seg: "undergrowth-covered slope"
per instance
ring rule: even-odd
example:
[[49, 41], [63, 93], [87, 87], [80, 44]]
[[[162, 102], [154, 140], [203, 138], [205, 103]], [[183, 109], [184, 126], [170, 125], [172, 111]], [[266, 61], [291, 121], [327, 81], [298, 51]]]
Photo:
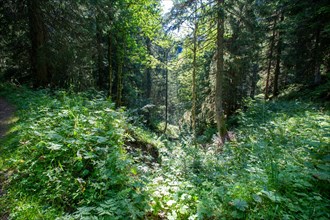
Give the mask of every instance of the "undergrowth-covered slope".
[[170, 219], [310, 219], [329, 219], [330, 215], [329, 209], [330, 157], [330, 122], [329, 111], [313, 105], [294, 101], [271, 102], [265, 103], [261, 101], [250, 101], [247, 112], [241, 112], [238, 117], [240, 124], [235, 131], [237, 140], [222, 147], [210, 145], [205, 149], [198, 147], [193, 147], [190, 141], [184, 140], [178, 146], [172, 145], [165, 151], [162, 166], [154, 176], [154, 181], [148, 186], [152, 196], [154, 212], [164, 211]]
[[0, 168], [4, 171], [0, 180], [6, 183], [6, 195], [0, 197], [0, 216], [8, 212], [13, 219], [208, 219], [329, 219], [330, 147], [330, 120], [329, 111], [314, 104], [307, 104], [301, 101], [288, 101], [266, 102], [260, 100], [248, 102], [248, 111], [239, 113], [237, 117], [239, 125], [235, 131], [236, 140], [219, 147], [216, 143], [195, 146], [189, 137], [181, 137], [175, 142], [154, 135], [137, 126], [132, 126], [124, 110], [115, 110], [112, 103], [96, 92], [73, 94], [61, 91], [50, 95], [48, 91], [33, 92], [29, 90], [2, 86], [2, 95], [13, 102], [18, 108], [17, 115], [19, 119], [5, 139], [1, 140], [0, 155]]
[[[124, 142], [133, 142], [131, 134], [143, 138], [141, 131], [134, 132], [134, 127], [126, 122], [127, 118], [123, 110], [114, 110], [114, 105], [109, 101], [105, 100], [104, 96], [95, 92], [76, 94], [70, 94], [60, 91], [50, 96], [47, 90], [36, 92], [21, 88], [15, 89], [5, 87], [3, 95], [17, 105], [19, 121], [13, 126], [9, 135], [1, 144], [1, 169], [5, 170], [7, 178], [7, 194], [1, 201], [2, 212], [8, 212], [13, 219], [53, 219], [66, 213], [71, 213], [84, 206], [94, 206], [98, 207], [93, 213], [99, 216], [112, 216], [132, 218], [142, 217], [147, 209], [146, 195], [142, 191], [142, 184], [137, 176], [138, 172], [133, 157], [128, 157], [124, 147]], [[80, 220], [84, 213], [70, 216]]]

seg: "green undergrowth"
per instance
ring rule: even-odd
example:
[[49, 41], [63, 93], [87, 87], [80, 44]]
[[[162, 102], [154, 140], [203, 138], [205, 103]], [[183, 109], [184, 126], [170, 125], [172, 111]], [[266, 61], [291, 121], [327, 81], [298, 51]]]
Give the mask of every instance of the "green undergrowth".
[[307, 219], [330, 219], [329, 193], [330, 177], [330, 121], [329, 110], [323, 106], [301, 101], [273, 101], [251, 100], [247, 102], [248, 110], [237, 114], [238, 127], [233, 131], [233, 141], [221, 146], [216, 136], [212, 142], [196, 146], [190, 137], [179, 135], [173, 130], [175, 138], [168, 139], [164, 136], [157, 136], [143, 128], [123, 109], [115, 109], [113, 103], [98, 92], [73, 93], [61, 91], [52, 92], [47, 90], [33, 91], [27, 89], [1, 85], [0, 95], [5, 97], [17, 107], [16, 115], [19, 119], [12, 127], [7, 136], [1, 140], [0, 155], [0, 180], [7, 193], [0, 198], [0, 216], [8, 215], [13, 219]]
[[[7, 194], [0, 199], [3, 215], [8, 212], [12, 219], [54, 219], [61, 216], [65, 219], [90, 219], [97, 215], [106, 219], [141, 218], [148, 209], [147, 195], [143, 189], [143, 182], [139, 177], [138, 162], [143, 155], [149, 155], [148, 151], [157, 152], [157, 141], [151, 139], [152, 135], [127, 123], [127, 116], [123, 109], [114, 110], [114, 104], [101, 94], [94, 91], [77, 94], [60, 91], [53, 92], [45, 90], [33, 91], [23, 88], [14, 88], [3, 84], [1, 95], [17, 106], [17, 112], [18, 122], [14, 125], [6, 138], [1, 141], [0, 165], [3, 172], [3, 182]], [[133, 157], [127, 153], [127, 149], [130, 144], [138, 142], [138, 146], [132, 144]], [[143, 151], [136, 148], [141, 148], [145, 145], [150, 146]], [[144, 161], [153, 160], [148, 156]]]
[[151, 195], [153, 213], [170, 219], [325, 219], [330, 219], [329, 189], [330, 177], [330, 122], [329, 111], [315, 105], [296, 101], [264, 102], [260, 100], [254, 101], [250, 100], [247, 104], [248, 112], [239, 112], [238, 119], [240, 125], [234, 132], [237, 139], [221, 147], [215, 136], [212, 144], [201, 146], [193, 146], [192, 141], [186, 138], [177, 143], [167, 143], [167, 148], [162, 149], [162, 165], [152, 175], [153, 181], [147, 185], [148, 191]]
[[298, 84], [293, 84], [291, 85], [282, 92], [278, 98], [282, 100], [296, 100], [307, 101], [305, 100], [316, 102], [327, 107], [328, 109], [330, 106], [330, 76], [326, 81], [319, 85], [310, 86], [306, 86]]

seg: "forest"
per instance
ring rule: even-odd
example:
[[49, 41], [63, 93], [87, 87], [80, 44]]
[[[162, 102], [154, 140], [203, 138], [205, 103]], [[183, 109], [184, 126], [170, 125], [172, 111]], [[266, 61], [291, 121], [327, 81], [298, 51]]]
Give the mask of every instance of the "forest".
[[54, 219], [58, 220], [93, 219], [144, 219], [149, 220], [238, 219], [329, 220], [330, 214], [330, 5], [328, 0], [0, 0], [0, 220]]

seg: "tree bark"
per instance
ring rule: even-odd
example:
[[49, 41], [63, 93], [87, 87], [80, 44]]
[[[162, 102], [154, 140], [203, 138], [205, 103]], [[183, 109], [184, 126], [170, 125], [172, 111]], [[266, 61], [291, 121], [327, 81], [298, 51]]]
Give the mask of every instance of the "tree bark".
[[191, 109], [192, 115], [192, 129], [194, 138], [196, 138], [196, 104], [197, 100], [196, 87], [196, 80], [197, 62], [197, 33], [198, 29], [197, 14], [197, 1], [196, 3], [195, 12], [196, 13], [195, 15], [193, 39], [193, 63], [192, 82], [192, 111]]
[[226, 124], [225, 120], [223, 104], [223, 95], [224, 77], [224, 20], [224, 10], [223, 8], [224, 4], [224, 0], [218, 0], [218, 4], [217, 33], [217, 66], [216, 77], [215, 100], [215, 117], [217, 124], [218, 133], [223, 143], [225, 142], [225, 138], [227, 134]]
[[258, 63], [256, 62], [257, 63], [253, 64], [252, 71], [252, 78], [251, 87], [250, 98], [254, 99], [255, 93], [257, 82], [257, 78], [259, 67]]
[[44, 87], [50, 82], [50, 78], [48, 70], [46, 51], [47, 34], [45, 24], [44, 24], [42, 12], [40, 6], [40, 0], [28, 0], [29, 25], [30, 29], [31, 51], [31, 67], [32, 71], [35, 75], [34, 76], [35, 81], [34, 84], [37, 87], [41, 86]]
[[[280, 29], [278, 32], [277, 55], [276, 53], [276, 65], [274, 75], [274, 79], [273, 96], [276, 97], [279, 93], [279, 85], [278, 87], [279, 82], [280, 68], [281, 59], [282, 45], [282, 32]], [[282, 22], [284, 19], [284, 15], [282, 11], [280, 21]]]
[[268, 59], [269, 59], [268, 63], [267, 74], [266, 80], [265, 95], [265, 99], [268, 99], [269, 97], [269, 89], [270, 73], [271, 67], [273, 55], [274, 45], [275, 43], [276, 29], [275, 30], [277, 23], [277, 18], [276, 16], [274, 22], [273, 27], [273, 31], [271, 41], [270, 50]]
[[124, 56], [125, 46], [123, 46], [123, 48], [118, 49], [120, 50], [118, 54], [118, 67], [117, 78], [117, 96], [116, 103], [118, 107], [122, 106], [122, 99], [123, 81], [123, 66]]
[[[152, 84], [151, 69], [148, 65], [147, 67], [146, 72], [146, 86], [145, 97], [148, 101], [149, 103], [151, 96]], [[151, 42], [149, 38], [147, 38], [146, 42], [148, 54], [151, 55]]]
[[164, 133], [166, 133], [168, 124], [168, 69], [167, 65], [168, 61], [168, 55], [169, 51], [165, 50], [165, 124]]
[[320, 67], [321, 63], [320, 56], [320, 51], [319, 53], [320, 48], [319, 43], [320, 45], [320, 30], [319, 27], [316, 31], [315, 39], [314, 54], [314, 85], [319, 85], [321, 82], [321, 78]]
[[[97, 62], [97, 77], [96, 75], [97, 87], [100, 89], [104, 89], [104, 77], [105, 73], [104, 71], [105, 69], [103, 63], [103, 57], [102, 38], [102, 29], [100, 25], [100, 20], [98, 17], [99, 11], [97, 8], [96, 23], [96, 36]], [[98, 7], [97, 4], [96, 7]]]
[[123, 67], [123, 62], [121, 57], [118, 64], [118, 79], [117, 84], [118, 82], [117, 87], [117, 105], [119, 108], [122, 104], [122, 91], [123, 87], [122, 85], [123, 81], [122, 83]]
[[112, 58], [112, 44], [111, 35], [109, 32], [108, 41], [108, 62], [109, 68], [108, 66], [109, 82], [109, 97], [113, 96], [112, 95], [112, 85], [113, 75]]
[[[146, 86], [145, 87], [144, 96], [147, 103], [152, 103], [151, 95], [152, 89], [152, 70], [149, 64], [146, 68], [145, 83]], [[150, 127], [152, 127], [153, 126], [151, 122], [151, 109], [149, 109], [145, 114], [146, 125]], [[151, 41], [148, 37], [146, 40], [146, 43], [148, 55], [152, 56], [151, 45]]]

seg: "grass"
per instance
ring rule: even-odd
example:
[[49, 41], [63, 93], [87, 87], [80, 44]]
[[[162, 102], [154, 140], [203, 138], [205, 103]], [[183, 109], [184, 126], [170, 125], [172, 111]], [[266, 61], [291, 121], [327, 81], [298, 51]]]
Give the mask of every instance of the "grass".
[[330, 121], [329, 110], [318, 104], [287, 100], [266, 102], [260, 99], [247, 101], [248, 110], [239, 112], [237, 116], [238, 126], [235, 130], [236, 140], [223, 146], [217, 146], [216, 141], [196, 147], [189, 136], [178, 135], [175, 141], [151, 133], [131, 121], [131, 117], [122, 109], [114, 109], [114, 105], [101, 94], [94, 92], [76, 94], [60, 91], [51, 94], [48, 90], [36, 91], [2, 85], [2, 95], [16, 105], [18, 119], [5, 139], [1, 140], [0, 167], [6, 174], [5, 182], [7, 194], [0, 198], [0, 206], [5, 207], [1, 214], [10, 213], [11, 219], [262, 219], [329, 219], [330, 145]]

